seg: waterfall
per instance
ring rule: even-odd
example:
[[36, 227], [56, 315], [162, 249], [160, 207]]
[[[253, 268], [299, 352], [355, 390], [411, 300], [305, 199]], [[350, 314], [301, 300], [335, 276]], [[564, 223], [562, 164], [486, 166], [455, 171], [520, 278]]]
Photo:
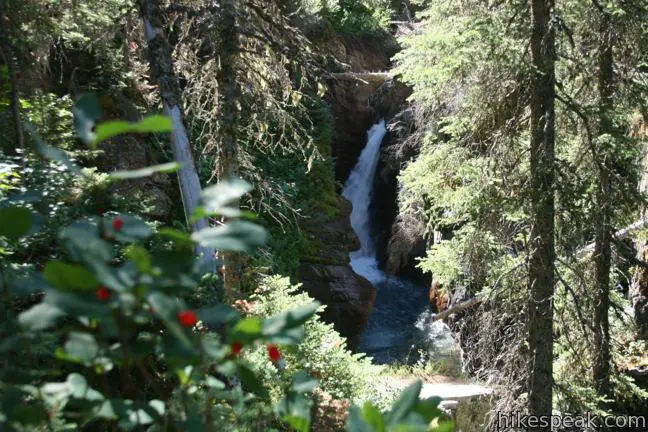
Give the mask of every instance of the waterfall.
[[373, 182], [379, 158], [381, 144], [386, 132], [385, 122], [382, 120], [369, 129], [367, 143], [360, 155], [357, 163], [353, 169], [344, 187], [343, 196], [352, 203], [351, 224], [354, 231], [358, 237], [361, 244], [361, 249], [352, 253], [352, 257], [375, 257], [376, 253], [374, 244], [371, 234], [371, 228], [369, 207], [371, 203]]
[[345, 185], [342, 195], [352, 203], [351, 225], [361, 244], [360, 249], [350, 254], [352, 268], [358, 274], [369, 280], [378, 289], [373, 311], [361, 340], [359, 350], [366, 353], [379, 363], [400, 362], [409, 362], [419, 358], [419, 351], [424, 351], [426, 358], [440, 357], [453, 344], [449, 329], [441, 321], [433, 321], [433, 315], [429, 309], [426, 288], [400, 278], [384, 274], [379, 268], [377, 259], [375, 242], [372, 236], [370, 206], [372, 201], [374, 180], [380, 154], [381, 143], [386, 133], [386, 123], [382, 120], [369, 129], [367, 142]]
[[376, 255], [375, 243], [371, 234], [371, 221], [369, 208], [371, 203], [374, 179], [379, 158], [381, 144], [386, 132], [385, 122], [382, 120], [369, 129], [367, 143], [362, 152], [345, 185], [342, 195], [352, 203], [351, 225], [359, 240], [361, 245], [360, 249], [350, 254], [352, 267], [355, 272], [365, 277], [375, 285], [385, 279], [385, 275], [379, 270]]

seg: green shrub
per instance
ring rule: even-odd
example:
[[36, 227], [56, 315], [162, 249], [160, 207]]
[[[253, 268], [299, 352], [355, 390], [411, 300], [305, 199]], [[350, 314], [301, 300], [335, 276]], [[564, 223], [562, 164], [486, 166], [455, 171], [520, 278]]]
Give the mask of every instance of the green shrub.
[[335, 30], [343, 34], [360, 35], [364, 35], [378, 32], [384, 30], [388, 27], [391, 14], [391, 0], [311, 0], [306, 2], [308, 9], [312, 12], [318, 12], [331, 23]]
[[[367, 400], [372, 400], [384, 407], [390, 402], [389, 395], [381, 395], [376, 385], [383, 368], [372, 364], [363, 354], [353, 354], [346, 348], [344, 339], [334, 330], [332, 325], [323, 322], [318, 316], [314, 316], [305, 325], [305, 338], [299, 345], [287, 349], [285, 354], [291, 369], [306, 369], [319, 380], [321, 389], [337, 399], [350, 400], [357, 403]], [[305, 293], [299, 291], [299, 286], [292, 285], [287, 277], [271, 276], [263, 279], [258, 292], [253, 296], [254, 304], [253, 313], [264, 317], [311, 303], [312, 299]], [[260, 350], [251, 354], [252, 363], [257, 364], [265, 362], [265, 356]], [[273, 371], [266, 367], [267, 381], [275, 380]]]
[[[252, 188], [238, 179], [205, 189], [195, 214], [210, 217], [226, 214], [232, 216], [222, 225], [189, 233], [169, 228], [154, 232], [143, 219], [124, 213], [83, 217], [56, 230], [64, 255], [48, 261], [41, 271], [0, 260], [0, 352], [6, 360], [0, 370], [0, 427], [12, 430], [97, 430], [200, 431], [213, 429], [243, 431], [287, 429], [303, 432], [310, 430], [311, 406], [309, 395], [318, 385], [313, 375], [322, 379], [322, 388], [338, 397], [357, 401], [374, 400], [351, 410], [347, 428], [350, 432], [373, 430], [427, 430], [432, 419], [439, 417], [438, 400], [419, 401], [420, 383], [406, 390], [390, 411], [381, 414], [375, 404], [381, 402], [374, 385], [379, 369], [361, 356], [348, 353], [332, 327], [313, 318], [319, 305], [304, 295], [291, 295], [295, 290], [285, 278], [268, 278], [257, 294], [257, 315], [245, 317], [204, 290], [220, 285], [204, 261], [193, 253], [197, 246], [221, 251], [248, 252], [265, 243], [265, 229], [238, 217], [248, 217], [238, 209], [238, 201]], [[38, 209], [27, 194], [0, 200], [0, 238], [11, 252], [37, 232]], [[166, 118], [148, 118], [139, 123], [107, 122], [97, 127], [84, 115], [78, 129], [99, 142], [99, 137], [131, 132], [169, 132], [172, 123]], [[29, 126], [37, 154], [56, 161], [74, 180], [95, 182], [89, 172], [80, 169], [63, 151], [44, 143]], [[179, 169], [179, 164], [166, 164], [133, 171], [115, 172], [97, 183], [140, 177]]]

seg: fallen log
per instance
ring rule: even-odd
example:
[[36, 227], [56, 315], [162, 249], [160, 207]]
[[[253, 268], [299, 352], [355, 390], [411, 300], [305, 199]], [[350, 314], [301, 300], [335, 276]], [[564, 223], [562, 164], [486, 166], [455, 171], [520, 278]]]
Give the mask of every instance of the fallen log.
[[344, 80], [359, 81], [365, 84], [376, 83], [382, 83], [388, 80], [394, 78], [392, 74], [385, 72], [348, 72], [344, 73], [334, 73], [330, 74], [331, 78], [339, 80]]
[[[619, 241], [624, 239], [633, 233], [645, 227], [648, 222], [645, 218], [635, 222], [628, 226], [617, 231], [613, 235], [614, 241]], [[593, 252], [596, 244], [592, 242], [577, 250], [575, 254], [575, 258], [581, 258], [584, 256]]]
[[445, 319], [449, 316], [460, 312], [473, 307], [479, 304], [483, 301], [483, 295], [477, 294], [474, 298], [458, 304], [454, 306], [449, 308], [444, 311], [437, 314], [433, 316], [433, 321], [436, 321]]
[[[442, 320], [452, 315], [473, 307], [479, 304], [484, 300], [484, 296], [482, 293], [478, 293], [474, 298], [467, 300], [449, 308], [433, 316], [433, 321]], [[615, 232], [613, 236], [615, 242], [622, 240], [643, 227], [648, 223], [648, 220], [642, 219], [626, 227]], [[580, 258], [594, 251], [594, 243], [590, 243], [577, 251], [575, 255], [576, 258]], [[634, 264], [641, 265], [647, 265], [643, 262], [638, 260]], [[494, 287], [497, 285], [498, 280]]]

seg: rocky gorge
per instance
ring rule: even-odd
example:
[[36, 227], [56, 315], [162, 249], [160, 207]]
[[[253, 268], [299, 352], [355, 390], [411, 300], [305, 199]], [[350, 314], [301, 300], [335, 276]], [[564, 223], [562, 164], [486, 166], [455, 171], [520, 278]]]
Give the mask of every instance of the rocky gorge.
[[[385, 39], [373, 38], [338, 38], [336, 44], [329, 44], [323, 50], [336, 57], [342, 66], [338, 71], [332, 72], [327, 80], [327, 91], [325, 99], [333, 114], [334, 128], [331, 146], [339, 192], [355, 164], [367, 140], [367, 129], [379, 119], [384, 119], [387, 125], [387, 132], [384, 138], [375, 179], [375, 195], [371, 205], [372, 230], [377, 242], [378, 257], [382, 267], [392, 274], [404, 274], [426, 280], [415, 268], [415, 257], [425, 253], [425, 243], [419, 233], [408, 231], [413, 238], [403, 238], [398, 217], [397, 194], [397, 178], [401, 165], [416, 154], [416, 148], [407, 148], [407, 137], [414, 125], [406, 110], [407, 98], [412, 91], [384, 72], [390, 68], [390, 59], [398, 48], [394, 35]], [[327, 306], [323, 318], [334, 324], [337, 331], [347, 338], [351, 347], [355, 348], [368, 321], [376, 295], [375, 289], [371, 283], [351, 269], [349, 253], [360, 246], [350, 224], [351, 205], [340, 196], [340, 211], [336, 218], [322, 226], [307, 226], [307, 230], [319, 241], [320, 248], [318, 252], [302, 258], [297, 278], [309, 294]]]

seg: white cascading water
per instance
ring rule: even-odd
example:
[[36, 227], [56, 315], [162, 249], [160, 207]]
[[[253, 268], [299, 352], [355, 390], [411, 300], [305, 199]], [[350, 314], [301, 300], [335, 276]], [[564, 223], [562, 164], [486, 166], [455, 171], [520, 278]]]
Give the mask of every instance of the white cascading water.
[[361, 245], [360, 249], [351, 253], [351, 263], [355, 272], [365, 277], [375, 285], [384, 279], [385, 275], [379, 270], [376, 255], [375, 245], [371, 234], [370, 208], [374, 178], [379, 159], [381, 143], [386, 133], [385, 122], [382, 120], [369, 129], [367, 143], [360, 155], [358, 160], [345, 185], [342, 195], [352, 203], [351, 225], [359, 240]]
[[450, 351], [454, 351], [454, 343], [448, 327], [440, 321], [433, 321], [433, 314], [428, 307], [427, 289], [404, 279], [386, 275], [379, 269], [375, 244], [372, 234], [370, 206], [372, 200], [374, 180], [379, 159], [381, 143], [386, 133], [385, 121], [381, 121], [369, 128], [367, 142], [344, 187], [343, 196], [352, 203], [351, 225], [361, 244], [361, 248], [350, 254], [352, 267], [356, 273], [368, 279], [377, 289], [377, 295], [373, 310], [359, 346], [359, 350], [366, 353], [378, 363], [407, 362], [420, 358], [421, 350], [425, 358], [447, 356]]

